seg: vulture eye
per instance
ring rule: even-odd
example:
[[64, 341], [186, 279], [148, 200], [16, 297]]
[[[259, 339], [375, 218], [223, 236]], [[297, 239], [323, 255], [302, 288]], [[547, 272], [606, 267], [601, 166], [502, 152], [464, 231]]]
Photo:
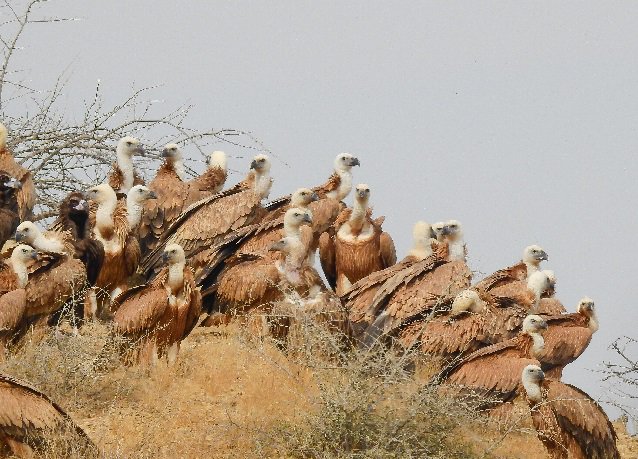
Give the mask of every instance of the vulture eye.
[[127, 146], [132, 146], [132, 142], [129, 141], [125, 143], [127, 143]]
[[27, 249], [22, 249], [23, 254], [24, 253], [27, 253]]

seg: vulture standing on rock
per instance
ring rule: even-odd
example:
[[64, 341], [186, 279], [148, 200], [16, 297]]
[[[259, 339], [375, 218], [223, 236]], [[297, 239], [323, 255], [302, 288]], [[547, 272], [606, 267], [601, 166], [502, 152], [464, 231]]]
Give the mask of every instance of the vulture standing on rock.
[[96, 281], [103, 263], [105, 255], [103, 244], [98, 240], [93, 238], [89, 218], [89, 205], [82, 192], [72, 192], [60, 203], [58, 216], [49, 229], [51, 231], [66, 231], [70, 233], [75, 251], [75, 257], [79, 259], [84, 263], [87, 273], [87, 281], [92, 287]]
[[0, 373], [0, 456], [11, 455], [23, 458], [33, 458], [35, 452], [44, 453], [49, 444], [54, 443], [57, 455], [62, 453], [66, 457], [79, 457], [90, 452], [95, 452], [97, 448], [82, 429], [76, 425], [67, 413], [58, 405], [41, 392], [26, 382], [17, 379], [5, 374]]
[[27, 316], [30, 320], [45, 319], [62, 308], [68, 300], [76, 301], [82, 296], [87, 283], [86, 270], [82, 262], [74, 257], [75, 251], [70, 233], [50, 231], [41, 232], [37, 226], [31, 222], [25, 221], [18, 226], [15, 237], [17, 242], [26, 242], [38, 251], [41, 259], [38, 263], [26, 286], [27, 304]]
[[413, 247], [405, 258], [400, 262], [382, 270], [374, 272], [357, 282], [341, 296], [349, 313], [349, 318], [353, 327], [355, 338], [360, 338], [363, 332], [376, 319], [375, 311], [371, 309], [376, 292], [381, 288], [383, 284], [395, 275], [402, 271], [432, 255], [436, 244], [431, 226], [427, 222], [419, 221], [413, 226]]
[[31, 218], [33, 208], [36, 201], [36, 190], [31, 173], [25, 168], [18, 164], [7, 146], [7, 140], [8, 132], [6, 127], [0, 122], [0, 170], [4, 171], [10, 176], [15, 178], [22, 184], [17, 194], [18, 215], [21, 221]]
[[29, 264], [37, 258], [37, 251], [28, 245], [19, 245], [14, 248], [9, 260], [0, 264], [0, 362], [4, 359], [6, 349], [19, 335], [25, 326], [26, 300], [26, 293], [25, 289], [28, 279]]
[[20, 221], [19, 211], [17, 199], [17, 194], [22, 186], [20, 182], [4, 171], [0, 171], [0, 248], [4, 245], [6, 241], [12, 237]]
[[173, 221], [189, 206], [199, 200], [220, 192], [226, 180], [227, 174], [227, 162], [225, 153], [217, 150], [207, 157], [207, 170], [200, 176], [190, 181], [186, 180], [182, 153], [177, 144], [167, 144], [162, 152], [165, 162], [158, 170], [155, 177], [148, 186], [157, 196], [157, 200], [150, 200], [145, 203], [143, 216], [139, 230], [139, 234], [142, 253], [145, 254], [154, 249], [157, 241]]
[[537, 356], [542, 352], [544, 343], [542, 334], [547, 328], [547, 323], [538, 315], [529, 315], [524, 319], [522, 331], [517, 337], [481, 349], [471, 354], [444, 374], [446, 386], [451, 387], [467, 395], [478, 396], [480, 401], [484, 401], [487, 407], [496, 406], [500, 403], [512, 401], [516, 397], [522, 369], [528, 364], [538, 364]]
[[216, 257], [214, 246], [231, 233], [245, 226], [258, 222], [266, 212], [260, 203], [269, 193], [272, 183], [270, 175], [270, 160], [265, 154], [256, 155], [251, 164], [251, 169], [245, 180], [228, 190], [196, 202], [187, 209], [164, 231], [155, 248], [145, 259], [140, 268], [147, 278], [151, 277], [158, 266], [164, 248], [167, 244], [176, 243], [183, 247], [190, 266], [194, 268], [196, 274], [208, 265], [210, 261]]
[[599, 328], [593, 300], [586, 297], [580, 300], [576, 313], [547, 316], [543, 317], [548, 325], [548, 329], [543, 335], [545, 342], [544, 348], [538, 357], [544, 372], [550, 378], [560, 380], [563, 368], [568, 364], [576, 360], [587, 349], [593, 335]]
[[371, 210], [368, 206], [370, 194], [370, 187], [364, 183], [356, 186], [353, 208], [344, 210], [336, 221], [332, 231], [323, 233], [319, 243], [321, 265], [329, 283], [335, 290], [338, 295], [342, 295], [355, 283], [370, 274], [396, 264], [396, 253], [393, 241], [389, 234], [381, 230], [384, 216], [372, 221]]
[[126, 195], [134, 185], [143, 185], [144, 181], [135, 171], [134, 165], [132, 159], [133, 155], [138, 154], [144, 154], [144, 150], [139, 140], [133, 137], [127, 136], [119, 140], [116, 150], [116, 161], [113, 165], [110, 173], [107, 182], [117, 194]]
[[133, 340], [128, 351], [126, 360], [130, 362], [136, 361], [143, 364], [153, 364], [165, 354], [171, 364], [176, 360], [181, 342], [195, 327], [201, 311], [201, 296], [199, 288], [195, 285], [192, 269], [185, 264], [184, 250], [178, 244], [168, 244], [164, 252], [163, 259], [167, 264], [150, 284], [133, 288], [114, 299], [114, 307], [117, 311], [114, 317], [115, 333]]
[[574, 386], [551, 379], [547, 379], [539, 366], [531, 364], [525, 367], [520, 375], [529, 406], [533, 424], [538, 433], [538, 437], [545, 447], [551, 459], [620, 459], [621, 457], [616, 445], [617, 436], [613, 426], [602, 408], [584, 392]]

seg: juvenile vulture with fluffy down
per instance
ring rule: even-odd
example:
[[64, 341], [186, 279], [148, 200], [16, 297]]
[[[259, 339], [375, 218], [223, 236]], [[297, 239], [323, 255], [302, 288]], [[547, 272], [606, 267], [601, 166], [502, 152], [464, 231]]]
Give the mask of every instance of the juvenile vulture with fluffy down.
[[436, 244], [431, 227], [427, 222], [419, 221], [413, 226], [413, 247], [405, 258], [400, 262], [382, 270], [374, 272], [357, 282], [341, 296], [349, 313], [349, 319], [352, 325], [355, 338], [359, 339], [365, 330], [376, 318], [376, 311], [371, 308], [376, 292], [381, 288], [383, 284], [399, 272], [432, 255]]
[[545, 343], [543, 351], [537, 357], [546, 376], [555, 379], [561, 379], [563, 367], [576, 360], [586, 349], [591, 341], [593, 335], [599, 328], [593, 299], [586, 297], [580, 300], [576, 313], [544, 316], [549, 328], [543, 335]]
[[28, 170], [17, 163], [12, 153], [7, 146], [7, 141], [8, 131], [4, 124], [0, 123], [0, 170], [5, 171], [9, 176], [18, 180], [21, 185], [17, 194], [18, 213], [21, 221], [31, 218], [32, 211], [36, 201], [36, 191], [32, 176], [29, 170]]
[[194, 268], [196, 274], [217, 256], [213, 247], [234, 231], [258, 221], [262, 218], [265, 212], [260, 202], [269, 194], [272, 183], [270, 176], [270, 160], [265, 154], [256, 155], [251, 164], [251, 169], [246, 179], [231, 189], [196, 202], [183, 212], [165, 231], [154, 249], [145, 259], [140, 268], [147, 277], [151, 277], [159, 262], [163, 249], [167, 244], [176, 243], [183, 247], [190, 266]]
[[511, 401], [516, 397], [522, 369], [528, 364], [538, 364], [537, 356], [542, 352], [544, 343], [542, 334], [547, 328], [547, 323], [538, 315], [529, 315], [524, 319], [522, 330], [517, 337], [483, 348], [471, 354], [450, 370], [445, 372], [445, 385], [468, 395], [478, 396], [480, 401], [485, 403], [486, 408], [497, 406], [501, 403]]
[[143, 364], [153, 364], [165, 354], [171, 364], [176, 360], [181, 342], [192, 330], [196, 324], [201, 311], [201, 296], [199, 288], [195, 285], [192, 268], [186, 266], [183, 248], [176, 244], [168, 244], [164, 252], [163, 259], [167, 264], [150, 284], [133, 288], [114, 299], [114, 307], [117, 311], [114, 316], [115, 332], [134, 341], [127, 352], [127, 361], [132, 362], [136, 361]]
[[153, 249], [161, 235], [178, 216], [189, 206], [195, 202], [219, 192], [223, 188], [227, 175], [226, 156], [224, 152], [216, 151], [207, 157], [207, 170], [197, 178], [188, 181], [185, 174], [182, 151], [176, 144], [167, 144], [161, 154], [166, 160], [158, 170], [155, 177], [148, 185], [149, 189], [156, 193], [158, 200], [150, 200], [145, 202], [143, 215], [139, 230], [141, 249], [144, 254]]
[[613, 426], [602, 408], [584, 392], [571, 385], [547, 378], [539, 366], [531, 364], [524, 368], [520, 376], [530, 409], [532, 421], [540, 439], [552, 459], [620, 459], [621, 457], [616, 445], [617, 436]]
[[134, 185], [144, 185], [144, 180], [136, 173], [132, 158], [136, 154], [144, 154], [144, 150], [139, 140], [133, 137], [127, 136], [119, 140], [116, 150], [116, 160], [108, 177], [107, 182], [116, 193], [126, 195]]
[[396, 263], [396, 253], [393, 241], [389, 234], [381, 230], [384, 216], [372, 221], [371, 210], [368, 206], [370, 194], [370, 187], [364, 183], [356, 186], [353, 208], [344, 210], [337, 219], [331, 232], [322, 233], [319, 243], [321, 265], [329, 283], [335, 290], [338, 295], [342, 295], [355, 283], [373, 272], [392, 266]]
[[82, 429], [74, 423], [70, 417], [61, 407], [51, 400], [43, 393], [28, 383], [12, 377], [6, 374], [0, 373], [0, 455], [12, 455], [23, 458], [33, 458], [35, 452], [43, 453], [46, 448], [57, 436], [61, 440], [55, 444], [57, 454], [64, 454], [64, 457], [80, 457], [91, 452], [96, 452], [97, 448]]

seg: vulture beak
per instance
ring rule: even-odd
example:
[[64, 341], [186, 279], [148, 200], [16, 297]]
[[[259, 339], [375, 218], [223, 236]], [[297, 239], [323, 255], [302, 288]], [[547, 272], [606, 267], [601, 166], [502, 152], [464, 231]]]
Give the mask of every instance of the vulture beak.
[[30, 258], [34, 260], [37, 260], [38, 256], [38, 252], [35, 250], [33, 250], [30, 255]]
[[315, 202], [319, 200], [320, 198], [318, 194], [316, 193], [312, 193], [311, 198], [311, 202]]
[[282, 241], [278, 241], [274, 243], [269, 247], [268, 251], [282, 251], [284, 247], [285, 243]]
[[446, 225], [441, 230], [441, 234], [443, 235], [447, 235], [451, 234], [452, 231], [451, 231], [450, 227]]
[[350, 162], [350, 166], [360, 166], [360, 162], [358, 158], [354, 157], [355, 158], [351, 158]]
[[73, 207], [74, 210], [83, 211], [88, 211], [89, 209], [88, 202], [84, 199], [82, 199], [77, 205]]
[[4, 183], [4, 187], [5, 186], [9, 188], [13, 188], [18, 190], [22, 188], [22, 186], [21, 182], [16, 179], [12, 177], [9, 181]]
[[157, 194], [153, 191], [150, 191], [148, 197], [150, 199], [156, 199], [158, 198]]
[[539, 254], [538, 259], [542, 261], [543, 260], [547, 261], [548, 260], [548, 256], [546, 252], [544, 251], [543, 251]]
[[366, 192], [363, 190], [359, 190], [357, 193], [360, 198], [365, 198]]
[[304, 213], [304, 216], [303, 221], [307, 223], [312, 224], [313, 221], [311, 216], [307, 213]]
[[134, 148], [133, 152], [142, 156], [145, 156], [145, 152], [146, 154], [144, 147], [140, 144]]
[[258, 169], [258, 164], [256, 160], [254, 160], [251, 162], [250, 169]]
[[541, 331], [542, 330], [546, 330], [548, 329], [548, 325], [547, 322], [544, 322], [540, 324]]
[[165, 148], [164, 148], [161, 153], [161, 157], [166, 158], [171, 156], [171, 154], [169, 150]]
[[164, 252], [162, 256], [162, 261], [163, 263], [167, 263], [169, 259], [169, 254], [166, 252]]
[[16, 231], [15, 236], [16, 243], [21, 241], [26, 238], [25, 237], [24, 234], [20, 231]]

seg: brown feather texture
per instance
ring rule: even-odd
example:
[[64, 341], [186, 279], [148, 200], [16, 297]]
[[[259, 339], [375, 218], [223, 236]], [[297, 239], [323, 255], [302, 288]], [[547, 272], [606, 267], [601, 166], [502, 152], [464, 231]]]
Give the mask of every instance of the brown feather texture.
[[0, 123], [0, 170], [4, 171], [10, 176], [18, 180], [21, 185], [20, 189], [16, 192], [19, 220], [23, 221], [31, 218], [33, 209], [35, 205], [37, 197], [35, 186], [32, 175], [29, 170], [17, 163], [12, 153], [7, 146], [7, 138], [8, 132], [4, 124]]

